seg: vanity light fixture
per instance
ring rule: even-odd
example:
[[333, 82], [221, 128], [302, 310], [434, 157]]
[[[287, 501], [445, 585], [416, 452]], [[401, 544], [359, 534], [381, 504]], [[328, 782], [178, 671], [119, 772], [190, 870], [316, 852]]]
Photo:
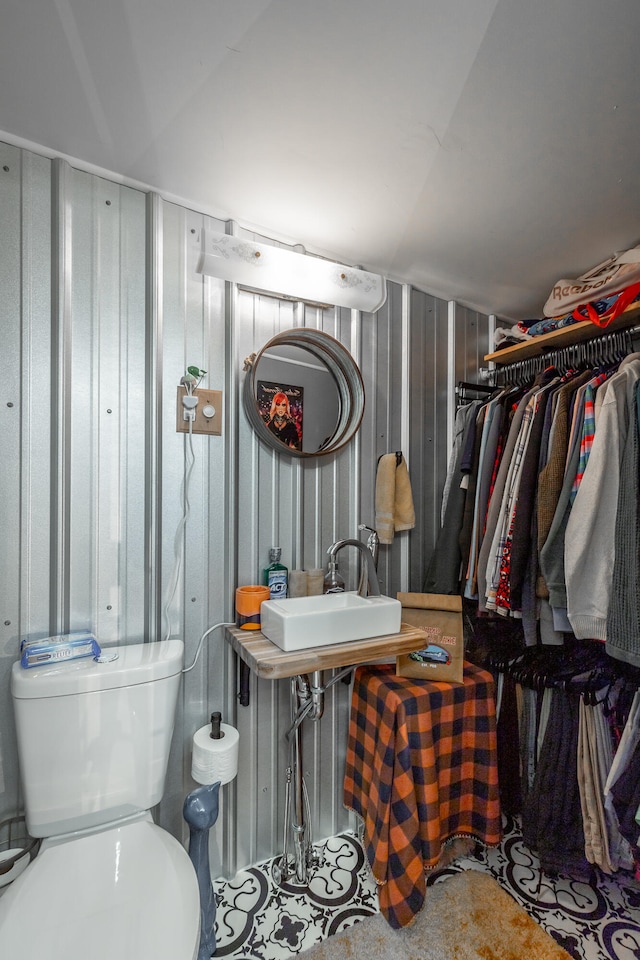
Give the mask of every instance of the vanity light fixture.
[[372, 313], [379, 309], [386, 301], [386, 281], [381, 276], [335, 262], [222, 233], [203, 228], [201, 234], [201, 250], [196, 270], [200, 273], [236, 283], [243, 286], [295, 299], [335, 305]]

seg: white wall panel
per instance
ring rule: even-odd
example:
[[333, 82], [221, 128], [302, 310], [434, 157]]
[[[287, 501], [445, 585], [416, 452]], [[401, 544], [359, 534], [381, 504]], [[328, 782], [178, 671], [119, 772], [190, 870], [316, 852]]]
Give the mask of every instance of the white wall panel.
[[[185, 666], [192, 665], [200, 639], [207, 628], [230, 617], [224, 554], [228, 520], [225, 510], [225, 437], [178, 433], [176, 429], [176, 398], [178, 386], [188, 366], [195, 365], [207, 371], [202, 387], [223, 390], [223, 411], [229, 399], [224, 395], [225, 347], [224, 285], [212, 283], [196, 273], [197, 247], [195, 240], [202, 226], [203, 216], [175, 205], [162, 202], [160, 217], [162, 224], [161, 278], [158, 289], [163, 329], [159, 346], [161, 374], [157, 389], [161, 397], [160, 513], [162, 534], [160, 545], [160, 608], [159, 637], [180, 636], [185, 642]], [[179, 705], [167, 785], [160, 815], [161, 823], [180, 837], [187, 834], [182, 815], [183, 798], [196, 784], [190, 779], [192, 733], [207, 722], [212, 710], [221, 710], [227, 723], [228, 713], [222, 700], [225, 687], [222, 665], [225, 653], [220, 630], [206, 638], [196, 666], [185, 674]]]
[[54, 506], [52, 579], [57, 600], [56, 629], [64, 630], [93, 629], [104, 644], [144, 640], [144, 525], [145, 373], [145, 207], [144, 194], [74, 170], [64, 163], [56, 163], [54, 230], [57, 280], [52, 321], [54, 353], [54, 409], [57, 421], [53, 435]]
[[448, 457], [447, 440], [447, 331], [448, 303], [414, 289], [411, 294], [411, 345], [409, 370], [410, 394], [410, 469], [416, 514], [416, 526], [409, 539], [410, 555], [410, 591], [422, 592], [425, 568], [440, 526], [440, 499], [445, 480]]
[[0, 473], [0, 661], [0, 819], [4, 810], [14, 812], [21, 804], [14, 725], [9, 692], [9, 678], [21, 635], [46, 636], [49, 632], [50, 601], [49, 586], [51, 367], [50, 301], [51, 293], [51, 161], [0, 143], [0, 320], [0, 431], [3, 464]]

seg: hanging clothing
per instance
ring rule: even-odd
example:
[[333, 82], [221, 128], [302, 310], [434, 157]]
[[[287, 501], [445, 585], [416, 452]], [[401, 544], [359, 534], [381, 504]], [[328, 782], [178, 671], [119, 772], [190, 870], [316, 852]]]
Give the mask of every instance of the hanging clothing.
[[638, 430], [638, 384], [636, 384], [634, 401], [631, 407], [629, 427], [622, 457], [615, 529], [615, 557], [613, 569], [611, 597], [608, 608], [606, 648], [608, 655], [640, 667], [640, 576], [638, 566], [640, 555], [640, 444]]
[[465, 432], [456, 443], [457, 455], [452, 471], [443, 523], [425, 575], [423, 592], [452, 595], [458, 593], [460, 588], [461, 562], [459, 538], [467, 492], [465, 480], [466, 475], [463, 471], [463, 459], [465, 455], [465, 445], [470, 428], [475, 430], [475, 416], [482, 401], [473, 401], [464, 408]]
[[578, 749], [579, 697], [566, 695], [563, 691], [553, 690], [550, 713], [533, 787], [523, 807], [523, 838], [529, 847], [538, 852], [542, 870], [552, 874], [569, 871], [571, 875], [585, 879], [589, 877], [589, 866], [585, 854], [585, 840], [578, 783], [576, 758]]
[[[566, 634], [605, 641], [612, 630], [611, 655], [640, 666], [640, 436], [637, 431], [636, 386], [640, 379], [640, 354], [630, 354], [614, 373], [585, 371], [559, 380], [551, 369], [529, 390], [475, 407], [464, 441], [468, 474], [463, 471], [461, 454], [447, 504], [446, 519], [423, 586], [429, 592], [453, 593], [461, 591], [468, 599], [477, 597], [478, 611], [522, 618], [525, 643], [563, 644]], [[624, 589], [631, 574], [634, 578], [631, 591]], [[612, 594], [614, 574], [619, 585]], [[619, 560], [614, 567], [617, 541]]]
[[603, 792], [607, 822], [613, 824], [612, 834], [614, 846], [614, 856], [619, 866], [628, 869], [632, 869], [634, 860], [631, 845], [628, 840], [623, 837], [620, 828], [620, 824], [614, 800], [614, 792], [617, 783], [627, 769], [640, 741], [640, 692], [636, 691], [627, 718], [624, 728], [605, 781]]
[[596, 419], [596, 394], [608, 377], [608, 373], [600, 373], [588, 383], [585, 388], [583, 404], [583, 424], [578, 467], [571, 493], [571, 504], [573, 504], [587, 464], [595, 433]]
[[471, 417], [474, 416], [480, 401], [473, 401], [456, 409], [454, 428], [454, 437], [443, 492], [441, 508], [441, 526], [444, 526], [447, 505], [450, 491], [454, 478], [459, 472], [461, 461], [461, 452]]
[[[579, 432], [581, 435], [583, 408], [581, 404], [576, 409], [573, 421], [575, 427], [573, 444], [569, 451], [562, 485], [551, 524], [546, 539], [543, 543], [539, 555], [539, 567], [548, 591], [550, 608], [555, 611], [566, 611], [566, 586], [564, 570], [564, 552], [566, 528], [571, 510], [571, 494], [574, 487], [580, 456]], [[563, 623], [557, 624], [557, 628], [569, 631], [571, 628], [565, 614]], [[556, 614], [552, 614], [555, 622], [556, 623]]]
[[467, 580], [470, 553], [473, 536], [478, 473], [482, 446], [482, 441], [485, 431], [485, 418], [488, 406], [484, 404], [478, 410], [475, 420], [473, 434], [473, 444], [471, 456], [468, 462], [469, 471], [467, 489], [459, 535], [459, 544], [461, 561], [465, 568], [461, 571], [462, 580]]
[[[547, 462], [539, 474], [538, 483], [537, 511], [538, 515], [537, 548], [539, 557], [548, 536], [551, 527], [563, 484], [567, 456], [569, 429], [569, 407], [571, 399], [576, 390], [591, 377], [591, 371], [585, 371], [560, 387], [554, 394], [555, 410], [553, 421], [553, 432], [549, 447]], [[543, 576], [539, 577], [537, 593], [541, 597], [548, 597], [548, 588]]]
[[495, 466], [498, 450], [503, 445], [507, 398], [504, 394], [487, 404], [482, 434], [475, 498], [473, 524], [464, 595], [471, 600], [477, 598], [478, 590], [477, 574], [480, 549], [484, 538], [488, 505], [495, 476]]
[[640, 376], [640, 353], [627, 356], [621, 363], [618, 371], [605, 385], [606, 391], [599, 416], [588, 462], [574, 501], [565, 536], [565, 572], [567, 591], [567, 612], [575, 637], [607, 640], [607, 618], [612, 585], [615, 548], [615, 532], [621, 461], [629, 424], [629, 409], [635, 398], [635, 386]]
[[489, 564], [495, 565], [498, 546], [494, 541], [497, 527], [501, 519], [500, 513], [505, 487], [509, 473], [511, 456], [516, 445], [519, 431], [531, 391], [523, 395], [515, 409], [498, 469], [495, 483], [489, 504], [485, 533], [478, 560], [478, 592], [479, 610], [486, 612], [488, 608], [487, 603], [488, 576]]
[[555, 378], [540, 393], [523, 462], [518, 501], [512, 533], [510, 581], [511, 610], [522, 612], [522, 595], [526, 570], [531, 555], [532, 527], [538, 473], [537, 468], [540, 455], [540, 447], [547, 405], [552, 389], [559, 382]]
[[538, 401], [538, 391], [534, 391], [529, 395], [511, 457], [497, 525], [487, 567], [487, 609], [494, 609], [501, 613], [509, 610], [510, 598], [510, 568], [513, 527], [524, 458]]
[[597, 706], [586, 705], [583, 698], [580, 697], [577, 769], [579, 789], [585, 837], [585, 855], [588, 861], [597, 865], [607, 874], [611, 874], [615, 868], [611, 861], [609, 847], [608, 832], [604, 809], [603, 792], [604, 782], [601, 778], [601, 768], [598, 755], [606, 746], [598, 740], [597, 712], [601, 705]]

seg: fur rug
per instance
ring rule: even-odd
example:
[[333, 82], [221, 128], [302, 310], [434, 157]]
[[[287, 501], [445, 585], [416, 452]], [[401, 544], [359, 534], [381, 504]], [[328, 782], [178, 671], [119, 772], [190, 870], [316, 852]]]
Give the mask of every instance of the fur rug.
[[568, 960], [569, 956], [516, 902], [489, 874], [469, 869], [429, 886], [424, 907], [411, 926], [398, 931], [392, 929], [381, 915], [366, 919], [300, 954], [304, 960], [364, 960], [369, 957], [378, 960]]

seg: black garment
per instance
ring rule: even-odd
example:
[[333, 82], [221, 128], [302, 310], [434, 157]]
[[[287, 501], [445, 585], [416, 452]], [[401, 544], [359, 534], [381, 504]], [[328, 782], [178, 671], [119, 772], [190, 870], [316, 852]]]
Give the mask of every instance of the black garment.
[[476, 401], [478, 405], [474, 416], [470, 419], [464, 439], [460, 463], [460, 469], [463, 474], [468, 474], [472, 472], [475, 460], [475, 446], [479, 439], [478, 436], [482, 431], [478, 429], [478, 415], [481, 408], [482, 404]]
[[423, 592], [453, 595], [460, 592], [460, 576], [461, 558], [459, 540], [467, 493], [466, 486], [460, 487], [463, 477], [462, 464], [470, 432], [475, 439], [475, 415], [480, 404], [474, 401], [476, 408], [465, 428], [465, 434], [459, 450], [452, 473], [452, 480], [447, 500], [443, 523], [425, 575]]
[[461, 579], [464, 580], [466, 576], [465, 569], [469, 559], [472, 538], [477, 484], [481, 443], [484, 429], [484, 420], [485, 412], [481, 406], [474, 419], [473, 430], [474, 440], [473, 449], [468, 464], [469, 468], [468, 473], [469, 477], [459, 536], [459, 544], [462, 564]]
[[497, 749], [501, 807], [505, 814], [519, 814], [522, 808], [522, 798], [517, 703], [515, 682], [509, 674], [504, 674], [500, 713], [497, 727]]
[[301, 449], [300, 441], [295, 423], [292, 419], [286, 418], [281, 428], [278, 428], [275, 418], [267, 422], [268, 429], [272, 432], [275, 437], [287, 446], [297, 449]]
[[551, 874], [563, 872], [575, 877], [586, 878], [590, 877], [590, 866], [585, 856], [585, 840], [577, 772], [577, 751], [579, 720], [579, 695], [553, 689], [550, 713], [532, 789], [523, 805], [523, 839], [530, 848], [538, 852], [542, 869]]

